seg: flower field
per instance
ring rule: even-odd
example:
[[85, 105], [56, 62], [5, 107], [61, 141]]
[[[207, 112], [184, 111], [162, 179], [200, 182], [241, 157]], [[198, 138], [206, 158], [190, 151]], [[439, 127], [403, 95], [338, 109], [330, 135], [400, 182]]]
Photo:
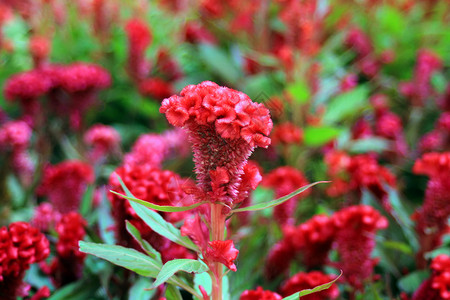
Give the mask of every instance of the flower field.
[[0, 0], [0, 229], [0, 300], [30, 299], [71, 300], [184, 300], [319, 300], [338, 299], [361, 300], [450, 300], [450, 3], [445, 0], [223, 0], [76, 0]]

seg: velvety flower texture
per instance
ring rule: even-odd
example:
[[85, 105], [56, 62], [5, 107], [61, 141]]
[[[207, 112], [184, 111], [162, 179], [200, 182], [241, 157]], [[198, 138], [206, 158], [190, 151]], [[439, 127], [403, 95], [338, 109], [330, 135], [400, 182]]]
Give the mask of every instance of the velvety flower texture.
[[283, 226], [283, 239], [276, 243], [269, 253], [265, 267], [265, 273], [268, 279], [272, 279], [287, 272], [291, 263], [294, 259], [301, 258], [301, 263], [311, 269], [316, 267], [320, 267], [327, 262], [328, 254], [331, 249], [335, 236], [336, 230], [333, 219], [325, 215], [317, 215], [309, 220], [297, 226]]
[[359, 205], [345, 208], [335, 213], [333, 217], [336, 228], [336, 242], [337, 248], [340, 258], [338, 266], [343, 272], [344, 279], [357, 290], [362, 289], [365, 281], [372, 280], [373, 268], [377, 261], [371, 258], [371, 254], [375, 246], [375, 241], [374, 236], [377, 230], [386, 228], [389, 221], [371, 206]]
[[94, 173], [92, 167], [88, 164], [81, 161], [73, 160], [65, 161], [56, 165], [46, 167], [41, 185], [39, 186], [38, 193], [43, 196], [47, 196], [49, 200], [57, 211], [61, 213], [67, 213], [73, 211], [77, 211], [83, 194], [85, 190], [86, 184], [92, 183], [94, 180]]
[[79, 213], [75, 212], [70, 212], [62, 217], [60, 221], [55, 228], [58, 235], [58, 240], [56, 247], [57, 256], [51, 266], [50, 270], [54, 283], [58, 286], [62, 286], [77, 280], [82, 277], [83, 264], [86, 254], [79, 251], [78, 245], [79, 241], [83, 239], [85, 234], [85, 228], [87, 223]]
[[282, 298], [283, 297], [278, 294], [267, 290], [263, 290], [262, 287], [259, 287], [255, 290], [247, 290], [242, 293], [239, 299], [240, 300], [281, 300]]
[[22, 282], [25, 272], [31, 264], [39, 262], [45, 259], [50, 254], [49, 242], [43, 234], [38, 229], [31, 227], [28, 223], [22, 222], [15, 222], [6, 227], [0, 228], [0, 294], [4, 300], [14, 300], [21, 296], [27, 296], [29, 288], [26, 284]]
[[[278, 198], [285, 196], [299, 188], [308, 184], [309, 182], [299, 170], [289, 166], [284, 166], [276, 169], [265, 175], [262, 183], [264, 186], [274, 188], [275, 192], [275, 197]], [[275, 207], [274, 210], [274, 217], [277, 222], [281, 224], [291, 224], [295, 221], [293, 218], [299, 199], [303, 198], [309, 195], [309, 191], [308, 190], [298, 195], [293, 197], [284, 203]]]
[[225, 87], [221, 87], [212, 82], [207, 81], [197, 85], [190, 85], [184, 88], [179, 96], [175, 95], [164, 100], [160, 109], [160, 113], [165, 113], [168, 120], [172, 125], [187, 129], [193, 149], [199, 190], [196, 196], [198, 200], [221, 201], [231, 206], [237, 197], [244, 165], [256, 146], [267, 147], [270, 143], [268, 136], [272, 128], [272, 122], [268, 111], [263, 105], [251, 101], [249, 97], [242, 93]]
[[35, 208], [33, 217], [31, 221], [32, 226], [37, 227], [40, 231], [47, 232], [55, 226], [59, 222], [61, 218], [61, 214], [53, 208], [53, 207], [50, 203], [44, 202]]
[[[284, 283], [280, 289], [280, 292], [282, 296], [286, 297], [302, 290], [307, 289], [311, 289], [315, 287], [329, 282], [333, 280], [337, 276], [328, 275], [323, 273], [319, 271], [313, 271], [308, 273], [301, 272], [296, 274], [290, 278]], [[329, 289], [316, 293], [301, 297], [302, 300], [321, 300], [336, 299], [339, 295], [339, 291], [336, 285], [334, 283]]]
[[431, 267], [432, 273], [431, 277], [423, 282], [417, 291], [413, 294], [412, 300], [420, 300], [424, 299], [431, 300], [446, 300], [450, 299], [450, 256], [443, 254], [437, 256], [432, 260]]

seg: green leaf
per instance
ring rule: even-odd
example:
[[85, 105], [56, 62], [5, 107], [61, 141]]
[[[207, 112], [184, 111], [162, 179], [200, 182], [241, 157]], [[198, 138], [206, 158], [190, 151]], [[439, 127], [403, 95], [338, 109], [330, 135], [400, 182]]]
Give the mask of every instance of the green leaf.
[[279, 205], [285, 202], [291, 198], [303, 192], [311, 187], [320, 183], [327, 183], [330, 181], [318, 181], [302, 187], [291, 193], [283, 197], [268, 202], [262, 203], [261, 203], [247, 207], [240, 208], [232, 210], [232, 213], [248, 211], [254, 211], [261, 210]]
[[146, 240], [142, 239], [141, 233], [140, 233], [138, 229], [127, 220], [126, 221], [126, 228], [127, 230], [133, 237], [147, 254], [154, 259], [155, 259], [160, 262], [162, 262], [161, 256], [159, 252], [150, 245]]
[[91, 210], [93, 198], [95, 190], [95, 189], [94, 185], [89, 185], [86, 190], [84, 194], [81, 202], [80, 211], [83, 216], [87, 215]]
[[357, 112], [366, 106], [369, 92], [367, 86], [360, 86], [350, 91], [341, 94], [336, 97], [327, 105], [327, 109], [323, 117], [322, 121], [326, 124], [332, 124], [336, 123], [345, 119], [351, 119], [351, 117], [356, 115]]
[[334, 139], [343, 131], [338, 128], [329, 126], [313, 127], [309, 126], [304, 129], [304, 144], [307, 146], [320, 147]]
[[147, 289], [151, 286], [152, 282], [149, 278], [143, 277], [141, 277], [137, 279], [137, 280], [132, 286], [129, 291], [129, 295], [128, 298], [129, 300], [144, 299], [151, 299], [156, 292], [156, 290], [155, 289], [149, 290]]
[[179, 289], [176, 286], [172, 285], [168, 285], [166, 289], [165, 296], [166, 299], [169, 300], [183, 300], [182, 296]]
[[420, 284], [430, 276], [430, 272], [427, 270], [421, 270], [417, 271], [414, 271], [403, 277], [398, 281], [398, 287], [403, 291], [407, 293], [412, 293], [416, 291], [419, 288]]
[[170, 279], [173, 275], [179, 271], [182, 271], [190, 273], [201, 273], [205, 272], [209, 269], [207, 265], [200, 261], [191, 259], [175, 259], [169, 261], [165, 264], [164, 264], [155, 281], [152, 287], [155, 288]]
[[90, 299], [91, 296], [95, 294], [98, 288], [99, 283], [95, 280], [83, 280], [77, 281], [69, 284], [53, 292], [51, 296], [48, 300], [63, 300], [67, 299], [76, 300], [81, 300]]
[[348, 148], [349, 152], [358, 154], [361, 153], [375, 152], [380, 153], [384, 151], [389, 149], [389, 141], [385, 139], [381, 138], [374, 137], [370, 137], [368, 138], [360, 139], [349, 143]]
[[198, 46], [199, 53], [198, 51], [199, 56], [213, 72], [230, 83], [235, 83], [241, 78], [241, 74], [238, 67], [234, 63], [230, 56], [226, 52], [221, 49], [217, 47], [206, 44], [202, 44]]
[[294, 300], [301, 299], [300, 297], [304, 296], [318, 292], [325, 290], [329, 288], [342, 276], [343, 272], [341, 271], [340, 275], [335, 278], [335, 279], [328, 283], [323, 284], [312, 289], [306, 289], [291, 295], [287, 297], [283, 298], [283, 300]]
[[164, 206], [156, 205], [152, 203], [139, 199], [132, 197], [127, 196], [111, 190], [109, 191], [121, 197], [126, 199], [140, 204], [151, 209], [164, 212], [176, 212], [187, 211], [195, 208], [205, 203], [207, 202], [202, 202], [198, 203], [188, 206], [177, 207], [175, 206]]
[[414, 253], [410, 246], [407, 244], [402, 242], [396, 241], [383, 241], [382, 243], [385, 248], [396, 250], [408, 255], [414, 255]]
[[176, 228], [170, 223], [164, 220], [162, 216], [155, 212], [145, 207], [138, 203], [130, 202], [131, 206], [142, 220], [154, 231], [172, 241], [180, 245], [197, 252], [199, 251], [198, 247], [186, 236], [182, 236], [180, 230]]
[[140, 275], [150, 277], [156, 278], [162, 266], [160, 263], [153, 259], [136, 250], [127, 248], [121, 246], [91, 243], [89, 242], [80, 241], [79, 244], [81, 252], [88, 253], [111, 262], [112, 263], [130, 270]]
[[295, 83], [288, 86], [287, 89], [288, 92], [293, 98], [296, 102], [302, 104], [307, 102], [310, 97], [310, 90], [306, 83], [302, 81], [300, 81]]
[[[197, 252], [199, 251], [198, 247], [186, 236], [182, 236], [180, 230], [176, 228], [170, 223], [164, 220], [163, 217], [156, 212], [149, 209], [141, 204], [131, 201], [130, 200], [130, 204], [135, 211], [142, 220], [154, 231], [172, 241], [178, 244]], [[125, 185], [120, 177], [116, 174], [118, 179], [121, 184], [123, 189], [128, 197], [135, 198], [128, 189]]]

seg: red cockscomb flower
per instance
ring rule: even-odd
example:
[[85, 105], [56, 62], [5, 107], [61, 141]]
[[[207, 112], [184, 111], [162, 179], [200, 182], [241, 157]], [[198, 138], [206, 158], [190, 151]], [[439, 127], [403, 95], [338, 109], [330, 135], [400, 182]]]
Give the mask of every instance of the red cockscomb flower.
[[56, 247], [57, 256], [53, 262], [50, 268], [51, 275], [56, 286], [62, 286], [77, 280], [82, 277], [83, 264], [86, 254], [79, 251], [78, 246], [79, 241], [83, 239], [85, 234], [85, 227], [87, 223], [78, 212], [71, 212], [61, 217], [60, 221], [56, 226], [56, 231], [58, 234], [58, 240]]
[[113, 127], [101, 124], [96, 124], [87, 130], [83, 137], [86, 144], [92, 148], [89, 154], [91, 161], [97, 161], [102, 158], [109, 154], [113, 153], [117, 153], [119, 148], [121, 139], [119, 134]]
[[146, 23], [139, 19], [133, 18], [126, 23], [125, 30], [127, 34], [128, 40], [128, 70], [131, 76], [134, 80], [139, 81], [144, 78], [145, 78], [149, 70], [149, 64], [145, 57], [145, 52], [146, 48], [150, 45], [152, 38], [151, 32]]
[[301, 129], [289, 122], [280, 124], [274, 126], [274, 129], [271, 135], [271, 137], [273, 145], [282, 144], [298, 144], [302, 142], [303, 136]]
[[139, 92], [144, 96], [150, 97], [160, 101], [171, 96], [174, 92], [174, 89], [171, 83], [157, 77], [151, 77], [153, 78], [148, 78], [141, 81], [139, 85]]
[[255, 290], [247, 290], [242, 293], [239, 299], [240, 300], [281, 300], [282, 298], [283, 297], [278, 294], [267, 290], [263, 290], [262, 287], [259, 287]]
[[238, 198], [238, 192], [244, 165], [255, 147], [267, 147], [270, 143], [268, 136], [272, 128], [272, 122], [268, 111], [263, 105], [252, 102], [248, 96], [240, 92], [225, 87], [221, 87], [214, 83], [209, 81], [196, 85], [191, 85], [184, 88], [179, 96], [175, 95], [164, 100], [160, 109], [160, 113], [165, 113], [168, 120], [172, 125], [187, 129], [193, 149], [199, 190], [196, 197], [200, 200], [207, 199], [211, 201], [218, 201], [212, 195], [221, 194], [224, 202], [230, 205]]
[[[286, 297], [302, 290], [311, 289], [315, 287], [329, 282], [333, 280], [335, 276], [328, 275], [323, 273], [319, 271], [314, 271], [307, 273], [301, 272], [296, 274], [290, 278], [284, 283], [280, 289], [280, 294], [285, 297]], [[305, 296], [300, 297], [306, 300], [321, 300], [336, 299], [339, 295], [339, 291], [336, 285], [334, 283], [329, 289], [319, 292]]]
[[38, 190], [38, 193], [43, 196], [47, 196], [49, 200], [57, 211], [61, 213], [66, 213], [78, 210], [80, 202], [86, 186], [94, 181], [94, 173], [92, 167], [88, 164], [81, 161], [72, 160], [70, 161], [65, 161], [56, 165], [46, 167], [41, 185]]
[[0, 228], [0, 294], [4, 300], [14, 300], [18, 297], [27, 296], [30, 287], [23, 282], [25, 271], [29, 268], [31, 264], [39, 262], [45, 259], [50, 254], [49, 242], [43, 234], [38, 229], [31, 227], [28, 223], [22, 222], [15, 222], [6, 227]]
[[370, 206], [362, 205], [358, 205], [345, 208], [335, 213], [333, 218], [336, 228], [336, 240], [337, 248], [340, 258], [338, 265], [343, 271], [345, 280], [358, 291], [362, 289], [365, 281], [372, 280], [373, 270], [376, 260], [371, 258], [371, 254], [375, 246], [375, 242], [374, 235], [377, 230], [386, 228], [388, 225], [387, 219]]
[[[278, 198], [285, 196], [299, 188], [308, 184], [309, 182], [299, 170], [289, 166], [284, 166], [276, 169], [267, 174], [263, 178], [263, 186], [274, 188], [275, 192], [275, 197]], [[274, 219], [281, 224], [294, 223], [293, 217], [297, 206], [298, 200], [309, 195], [309, 191], [306, 191], [301, 194], [293, 197], [284, 203], [275, 207], [274, 210]]]
[[413, 294], [412, 300], [420, 300], [424, 299], [431, 300], [446, 300], [450, 299], [450, 256], [442, 254], [434, 258], [431, 264], [432, 274], [430, 278], [426, 280], [422, 283], [417, 291]]

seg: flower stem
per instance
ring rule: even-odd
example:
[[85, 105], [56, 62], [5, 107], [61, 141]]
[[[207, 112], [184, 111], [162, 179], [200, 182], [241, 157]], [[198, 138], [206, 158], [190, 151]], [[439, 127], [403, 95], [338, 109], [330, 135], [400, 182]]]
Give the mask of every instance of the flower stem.
[[[225, 221], [225, 217], [222, 213], [223, 205], [211, 203], [211, 241], [219, 240], [220, 241], [224, 240]], [[222, 300], [222, 288], [223, 268], [221, 263], [215, 262], [212, 267], [212, 273], [214, 278], [212, 278], [212, 300]]]

